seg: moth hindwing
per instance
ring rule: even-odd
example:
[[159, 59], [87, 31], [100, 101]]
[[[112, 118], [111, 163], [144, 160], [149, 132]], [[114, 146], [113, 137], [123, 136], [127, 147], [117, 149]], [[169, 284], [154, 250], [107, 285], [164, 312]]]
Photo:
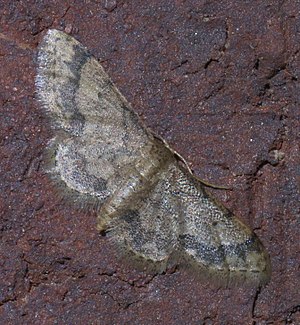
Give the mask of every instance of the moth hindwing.
[[53, 164], [48, 168], [48, 172], [78, 194], [79, 200], [84, 200], [88, 194], [101, 204], [98, 214], [98, 227], [100, 231], [109, 231], [109, 236], [125, 251], [163, 270], [171, 260], [178, 259], [204, 277], [214, 277], [225, 283], [244, 282], [260, 285], [266, 282], [270, 275], [270, 260], [261, 243], [252, 231], [227, 210], [219, 205], [207, 195], [202, 185], [178, 160], [176, 154], [162, 141], [155, 137], [141, 123], [129, 104], [114, 85], [97, 60], [91, 56], [85, 47], [69, 35], [56, 30], [49, 30], [39, 48], [36, 84], [39, 99], [50, 117], [55, 136], [51, 143], [54, 153]]

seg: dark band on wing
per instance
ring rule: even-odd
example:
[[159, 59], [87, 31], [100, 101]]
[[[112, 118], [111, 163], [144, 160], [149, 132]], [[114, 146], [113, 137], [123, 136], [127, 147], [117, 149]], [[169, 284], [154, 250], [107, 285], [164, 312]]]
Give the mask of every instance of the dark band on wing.
[[251, 237], [250, 237], [244, 242], [239, 244], [235, 244], [214, 246], [201, 242], [199, 242], [195, 236], [187, 234], [179, 236], [180, 242], [184, 249], [190, 249], [194, 251], [196, 256], [194, 257], [200, 260], [204, 263], [210, 265], [222, 265], [226, 264], [226, 257], [237, 257], [242, 263], [246, 263], [247, 256], [252, 252], [259, 254], [264, 254], [264, 250], [261, 244], [254, 233]]
[[198, 259], [202, 260], [205, 264], [214, 265], [223, 265], [225, 262], [225, 257], [224, 250], [222, 246], [218, 246], [218, 247], [199, 242], [195, 236], [187, 234], [179, 235], [179, 239], [182, 246], [185, 250], [191, 249], [195, 252]]
[[[72, 74], [72, 76], [66, 79], [64, 83], [59, 85], [58, 91], [63, 102], [61, 106], [61, 113], [67, 115], [67, 118], [70, 122], [70, 132], [72, 129], [72, 133], [77, 136], [81, 134], [85, 124], [85, 117], [81, 114], [77, 105], [76, 98], [76, 94], [80, 86], [81, 70], [89, 59], [92, 57], [87, 50], [83, 46], [77, 45], [73, 45], [75, 55], [73, 56], [72, 60], [63, 62], [63, 63], [67, 65], [69, 70]], [[52, 87], [58, 87], [58, 85], [54, 82]]]

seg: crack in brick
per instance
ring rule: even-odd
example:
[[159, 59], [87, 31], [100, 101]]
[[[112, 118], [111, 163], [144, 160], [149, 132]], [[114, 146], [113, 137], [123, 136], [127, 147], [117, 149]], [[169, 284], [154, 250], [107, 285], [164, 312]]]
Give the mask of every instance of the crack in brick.
[[255, 294], [253, 301], [251, 312], [251, 316], [253, 320], [252, 325], [255, 325], [256, 323], [256, 316], [255, 311], [259, 295], [260, 295], [261, 291], [261, 287], [258, 287]]
[[285, 325], [294, 324], [296, 323], [293, 323], [293, 319], [295, 314], [300, 313], [300, 305], [295, 305], [297, 306], [292, 307], [288, 313], [284, 320], [285, 324], [284, 322]]

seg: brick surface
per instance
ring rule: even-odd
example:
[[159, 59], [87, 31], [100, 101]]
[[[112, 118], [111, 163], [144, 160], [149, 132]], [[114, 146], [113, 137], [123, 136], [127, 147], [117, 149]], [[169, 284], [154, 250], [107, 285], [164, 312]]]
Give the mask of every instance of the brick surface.
[[[300, 154], [299, 150], [300, 116], [299, 78], [300, 70], [300, 28], [299, 5], [298, 1], [167, 1], [143, 0], [123, 1], [112, 0], [94, 1], [1, 1], [0, 6], [0, 219], [0, 324], [9, 324], [244, 324], [298, 324], [300, 319], [299, 268]], [[152, 276], [134, 269], [117, 258], [115, 248], [95, 230], [95, 213], [89, 209], [78, 209], [62, 196], [43, 172], [42, 152], [51, 136], [49, 125], [35, 98], [34, 83], [37, 45], [49, 27], [64, 30], [79, 39], [101, 62], [120, 90], [131, 103], [149, 128], [167, 140], [187, 161], [197, 176], [213, 184], [233, 187], [232, 191], [209, 189], [220, 201], [254, 229], [271, 255], [273, 271], [271, 282], [264, 288], [217, 288], [211, 283], [198, 283], [184, 270], [171, 270], [165, 274]]]

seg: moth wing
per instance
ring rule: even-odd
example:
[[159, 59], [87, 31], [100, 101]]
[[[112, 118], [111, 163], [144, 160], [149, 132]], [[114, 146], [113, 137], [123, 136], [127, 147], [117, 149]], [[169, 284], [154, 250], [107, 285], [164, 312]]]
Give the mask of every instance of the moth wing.
[[166, 267], [173, 263], [177, 263], [180, 226], [180, 212], [181, 214], [180, 201], [173, 191], [177, 188], [174, 177], [175, 161], [169, 164], [166, 168], [161, 170], [156, 182], [153, 186], [139, 196], [139, 199], [134, 201], [131, 207], [121, 212], [118, 218], [114, 219], [110, 225], [111, 229], [108, 233], [111, 239], [117, 243], [122, 253], [131, 260], [137, 261], [137, 266], [146, 266], [147, 270], [165, 271]]
[[[151, 151], [155, 147], [153, 137], [142, 126], [126, 101], [112, 83], [100, 65], [79, 42], [64, 33], [51, 29], [45, 37], [40, 47], [38, 59], [38, 75], [36, 80], [39, 98], [49, 113], [55, 136], [51, 146], [54, 150], [53, 163], [49, 170], [53, 176], [65, 182], [68, 187], [82, 193], [96, 197], [101, 201], [106, 199], [119, 189], [124, 189], [124, 181], [136, 173], [135, 166], [140, 166], [151, 157]], [[187, 263], [192, 264], [199, 274], [221, 277], [227, 283], [234, 282], [238, 279], [261, 284], [267, 281], [270, 273], [269, 259], [262, 245], [252, 232], [237, 219], [215, 203], [205, 192], [200, 183], [181, 167], [174, 157], [164, 169], [158, 170], [154, 181], [132, 201], [126, 201], [126, 209], [118, 211], [118, 217], [111, 220], [112, 238], [141, 258], [160, 264], [167, 262], [173, 253], [179, 250]], [[137, 179], [143, 180], [140, 174]]]
[[82, 193], [97, 197], [100, 201], [106, 199], [115, 190], [126, 173], [127, 166], [132, 165], [141, 155], [141, 148], [146, 147], [150, 140], [151, 136], [141, 125], [136, 115], [131, 109], [129, 104], [116, 88], [96, 59], [91, 56], [85, 47], [72, 37], [62, 32], [55, 30], [49, 30], [40, 46], [38, 56], [38, 72], [36, 81], [38, 97], [49, 114], [52, 126], [55, 131], [55, 136], [50, 147], [54, 157], [48, 171], [56, 178], [65, 182], [68, 187]]
[[259, 285], [264, 284], [269, 280], [270, 274], [270, 260], [262, 244], [253, 232], [237, 218], [223, 207], [219, 206], [205, 191], [201, 183], [196, 179], [180, 168], [177, 179], [178, 193], [183, 211], [184, 218], [181, 223], [181, 229], [179, 237], [180, 246], [181, 246], [186, 264], [191, 266], [197, 272], [200, 277], [212, 277], [221, 284], [230, 285], [240, 283], [246, 283]]
[[268, 255], [259, 240], [250, 229], [224, 208], [219, 206], [205, 191], [200, 182], [191, 175], [174, 158], [165, 169], [160, 172], [157, 182], [137, 199], [133, 201], [131, 207], [125, 211], [121, 212], [111, 225], [111, 238], [118, 242], [121, 249], [125, 248], [125, 252], [133, 252], [132, 256], [139, 259], [141, 263], [149, 268], [154, 265], [156, 270], [165, 270], [166, 266], [174, 263], [178, 263], [193, 270], [197, 277], [207, 279], [213, 279], [221, 285], [233, 285], [243, 283], [254, 285], [261, 285], [266, 283], [270, 276], [270, 263]]

